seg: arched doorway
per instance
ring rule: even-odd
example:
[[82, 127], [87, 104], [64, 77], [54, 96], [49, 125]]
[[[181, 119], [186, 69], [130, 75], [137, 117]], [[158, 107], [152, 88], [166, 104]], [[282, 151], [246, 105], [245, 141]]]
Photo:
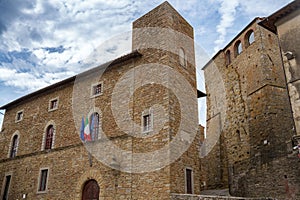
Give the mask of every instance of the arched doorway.
[[82, 200], [99, 200], [99, 193], [100, 189], [98, 184], [96, 180], [92, 179], [92, 180], [87, 181], [84, 186], [83, 188], [82, 195]]

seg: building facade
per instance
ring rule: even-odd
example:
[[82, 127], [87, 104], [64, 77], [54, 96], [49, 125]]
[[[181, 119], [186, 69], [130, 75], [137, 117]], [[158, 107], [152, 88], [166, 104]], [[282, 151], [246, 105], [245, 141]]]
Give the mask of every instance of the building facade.
[[[203, 68], [205, 75], [207, 98], [207, 142], [201, 147], [208, 152], [201, 162], [205, 164], [201, 169], [207, 175], [205, 188], [210, 189], [229, 187], [230, 195], [248, 197], [271, 197], [281, 199], [300, 199], [300, 177], [299, 171], [300, 163], [297, 153], [295, 139], [298, 120], [296, 93], [291, 93], [292, 85], [297, 83], [297, 79], [291, 81], [287, 72], [283, 66], [281, 52], [293, 51], [295, 56], [299, 52], [296, 44], [299, 24], [298, 13], [299, 1], [295, 1], [287, 6], [293, 9], [282, 8], [280, 17], [286, 17], [277, 29], [279, 34], [283, 30], [283, 36], [279, 36], [282, 45], [279, 45], [277, 33], [261, 26], [262, 21], [268, 19], [256, 18], [243, 30], [223, 49], [218, 52]], [[294, 66], [295, 70], [299, 68], [298, 64]], [[295, 62], [295, 57], [289, 62]], [[205, 169], [208, 162], [210, 167]], [[284, 58], [285, 67], [287, 63]], [[286, 77], [289, 82], [287, 86]]]
[[[200, 132], [197, 131], [198, 126], [197, 109], [196, 71], [194, 58], [193, 29], [177, 12], [169, 3], [165, 2], [133, 23], [133, 52], [107, 63], [20, 98], [1, 107], [6, 110], [2, 130], [0, 134], [0, 168], [1, 198], [6, 199], [145, 199], [170, 199], [172, 193], [200, 193], [199, 142]], [[190, 116], [196, 116], [188, 118], [184, 109], [185, 103]], [[164, 154], [158, 154], [162, 148]], [[183, 82], [187, 87], [181, 88]], [[171, 47], [164, 44], [173, 44]]]

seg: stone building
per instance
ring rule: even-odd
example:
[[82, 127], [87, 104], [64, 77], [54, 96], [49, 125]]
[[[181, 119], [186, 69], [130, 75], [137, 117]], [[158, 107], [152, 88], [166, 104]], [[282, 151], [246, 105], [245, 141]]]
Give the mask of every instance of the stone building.
[[[226, 188], [228, 185], [231, 195], [247, 197], [272, 197], [280, 199], [299, 199], [300, 195], [300, 162], [295, 149], [299, 119], [298, 104], [297, 79], [299, 44], [299, 0], [293, 2], [267, 18], [256, 18], [237, 35], [226, 47], [218, 52], [203, 68], [205, 76], [207, 97], [207, 141], [201, 146], [203, 157], [201, 164], [201, 173], [207, 174], [201, 186], [205, 189]], [[281, 50], [285, 56], [283, 66]], [[279, 46], [278, 35], [280, 42]]]
[[132, 52], [112, 61], [22, 97], [1, 107], [6, 110], [0, 140], [0, 167], [1, 199], [140, 199], [170, 199], [172, 193], [200, 193], [199, 142], [200, 135], [198, 131], [196, 75], [193, 39], [193, 28], [177, 12], [169, 3], [165, 2], [140, 18], [133, 22]]

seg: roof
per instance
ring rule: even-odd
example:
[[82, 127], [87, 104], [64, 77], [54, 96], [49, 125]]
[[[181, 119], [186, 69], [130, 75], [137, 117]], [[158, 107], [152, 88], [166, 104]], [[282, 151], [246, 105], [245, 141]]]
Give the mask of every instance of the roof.
[[74, 82], [77, 76], [80, 75], [87, 75], [92, 73], [102, 68], [103, 67], [110, 67], [123, 62], [127, 61], [127, 60], [143, 56], [136, 50], [132, 52], [123, 56], [117, 58], [113, 60], [96, 67], [89, 70], [83, 72], [79, 74], [68, 78], [56, 83], [36, 91], [21, 97], [7, 104], [0, 107], [0, 109], [6, 109], [24, 101], [34, 97], [40, 94], [55, 88]]
[[263, 20], [263, 21], [258, 24], [260, 25], [274, 33], [277, 33], [277, 29], [275, 25], [276, 22], [280, 19], [286, 16], [296, 10], [300, 8], [300, 0], [296, 0], [288, 4], [271, 15]]

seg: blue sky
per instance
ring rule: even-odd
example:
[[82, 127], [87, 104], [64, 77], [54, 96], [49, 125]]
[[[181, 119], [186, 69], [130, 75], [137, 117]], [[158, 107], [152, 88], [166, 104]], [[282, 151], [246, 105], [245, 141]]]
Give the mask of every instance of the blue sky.
[[[139, 0], [75, 0], [71, 1], [63, 0], [0, 0], [0, 105], [3, 105], [17, 98], [41, 88], [76, 74], [90, 66], [84, 64], [93, 52], [115, 36], [131, 30], [131, 22], [138, 18], [164, 1], [160, 0], [145, 1]], [[254, 18], [268, 16], [291, 1], [290, 0], [187, 0], [169, 0], [170, 4], [194, 27], [195, 41], [196, 45], [204, 49], [209, 57], [213, 56], [216, 51], [222, 48]], [[123, 38], [118, 48], [107, 49], [103, 48], [102, 53], [108, 54], [103, 59], [96, 62], [102, 62], [130, 52], [129, 38]], [[198, 79], [200, 88], [204, 86], [204, 80], [200, 70], [202, 66], [198, 66]], [[0, 128], [3, 117], [0, 113]]]

